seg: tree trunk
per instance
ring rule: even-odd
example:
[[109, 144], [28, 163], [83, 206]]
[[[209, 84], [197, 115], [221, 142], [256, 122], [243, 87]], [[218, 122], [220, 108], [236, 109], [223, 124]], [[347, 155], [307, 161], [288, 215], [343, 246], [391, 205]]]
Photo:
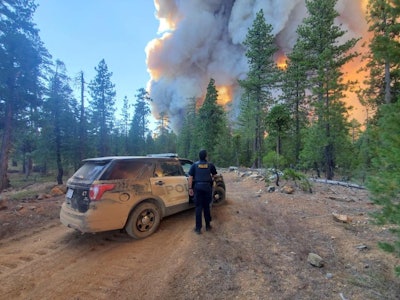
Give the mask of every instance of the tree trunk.
[[81, 73], [81, 79], [80, 77], [81, 83], [81, 97], [80, 114], [79, 135], [79, 160], [82, 161], [85, 157], [85, 121], [84, 116], [85, 118], [84, 98], [84, 83], [85, 85], [84, 78], [84, 74], [82, 70]]
[[61, 140], [59, 134], [56, 137], [56, 157], [58, 173], [57, 176], [57, 182], [59, 185], [63, 184], [63, 178], [62, 180], [63, 174], [63, 170], [61, 156], [61, 144], [60, 146]]
[[301, 141], [300, 130], [300, 113], [299, 102], [300, 96], [299, 98], [298, 92], [296, 97], [295, 116], [295, 160], [297, 164], [299, 161], [301, 145], [300, 146]]
[[333, 146], [330, 142], [325, 148], [325, 166], [326, 170], [325, 171], [326, 175], [326, 179], [331, 180], [333, 179], [334, 175], [334, 167], [333, 150]]
[[0, 150], [0, 192], [11, 185], [10, 184], [7, 174], [8, 168], [9, 155], [11, 147], [11, 143], [12, 121], [12, 105], [10, 100], [6, 101], [6, 106], [4, 124], [4, 129], [1, 147]]
[[390, 65], [387, 59], [386, 58], [385, 67], [385, 102], [386, 104], [390, 104], [391, 102], [391, 89], [390, 82], [391, 84], [390, 71]]

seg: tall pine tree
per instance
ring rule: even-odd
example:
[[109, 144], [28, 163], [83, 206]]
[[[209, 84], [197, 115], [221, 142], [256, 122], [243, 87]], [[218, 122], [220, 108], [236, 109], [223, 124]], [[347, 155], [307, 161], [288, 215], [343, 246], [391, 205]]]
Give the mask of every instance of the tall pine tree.
[[180, 156], [185, 157], [196, 159], [197, 158], [198, 148], [197, 142], [195, 136], [195, 125], [197, 116], [196, 103], [196, 99], [197, 98], [193, 97], [188, 99], [188, 105], [187, 103], [185, 114], [183, 118], [182, 127], [179, 133], [178, 137], [177, 146], [177, 150]]
[[[261, 9], [257, 14], [252, 26], [249, 30], [243, 44], [247, 47], [246, 55], [248, 59], [249, 71], [245, 80], [240, 81], [240, 85], [244, 89], [245, 101], [250, 101], [247, 105], [241, 107], [250, 109], [255, 123], [246, 124], [246, 126], [253, 125], [253, 128], [245, 129], [246, 133], [249, 129], [253, 134], [252, 138], [253, 148], [253, 152], [255, 156], [253, 163], [253, 167], [261, 167], [263, 151], [263, 143], [265, 132], [265, 125], [264, 118], [269, 108], [274, 104], [274, 100], [272, 96], [272, 90], [277, 86], [278, 72], [274, 59], [274, 55], [277, 50], [272, 33], [272, 25], [266, 24], [263, 11]], [[249, 115], [247, 111], [242, 111], [243, 114]]]
[[323, 159], [312, 163], [320, 164], [324, 171], [327, 179], [333, 179], [337, 156], [340, 151], [341, 144], [348, 134], [348, 125], [346, 118], [347, 109], [343, 100], [345, 96], [344, 92], [349, 88], [348, 83], [343, 81], [343, 66], [358, 54], [351, 51], [358, 40], [353, 38], [341, 43], [338, 41], [347, 33], [334, 23], [339, 14], [334, 8], [338, 0], [306, 0], [306, 5], [309, 16], [305, 18], [297, 30], [299, 39], [304, 50], [304, 61], [306, 62], [309, 85], [311, 92], [310, 98], [315, 114], [315, 124], [318, 128], [317, 140], [308, 139], [308, 142], [320, 149]]
[[304, 59], [304, 50], [300, 41], [297, 41], [292, 51], [288, 56], [287, 66], [282, 72], [281, 84], [282, 92], [282, 101], [288, 106], [293, 121], [290, 132], [292, 135], [291, 143], [292, 157], [288, 159], [295, 164], [299, 164], [300, 153], [302, 146], [302, 138], [301, 134], [302, 130], [307, 124], [307, 120], [308, 104], [306, 95], [307, 83], [306, 65]]
[[219, 138], [222, 131], [223, 120], [225, 113], [222, 107], [217, 103], [218, 97], [218, 92], [215, 85], [215, 80], [211, 78], [207, 87], [207, 92], [203, 103], [198, 112], [196, 126], [198, 139], [198, 143], [200, 147], [206, 149], [208, 152], [210, 157], [212, 157], [214, 150]]
[[1, 134], [0, 157], [0, 191], [7, 187], [9, 183], [7, 175], [9, 156], [13, 143], [13, 134], [14, 128], [18, 125], [18, 121], [26, 117], [26, 112], [34, 109], [40, 105], [41, 82], [42, 68], [49, 61], [49, 55], [40, 39], [38, 32], [33, 21], [33, 15], [36, 9], [36, 6], [33, 0], [2, 0], [0, 3], [0, 102], [2, 103], [0, 113], [3, 121]]
[[[70, 161], [71, 163], [78, 153], [73, 151], [78, 148], [74, 136], [75, 128], [77, 128], [77, 123], [74, 116], [76, 106], [76, 101], [72, 95], [72, 90], [69, 85], [69, 79], [66, 74], [66, 70], [65, 65], [57, 59], [55, 68], [50, 77], [48, 92], [43, 106], [44, 110], [42, 125], [42, 143], [43, 147], [40, 152], [47, 160], [53, 161], [57, 169], [57, 184], [63, 184], [64, 167], [64, 163]], [[43, 153], [45, 151], [49, 154]]]
[[89, 91], [91, 98], [89, 101], [91, 109], [91, 123], [92, 133], [94, 136], [97, 147], [97, 154], [101, 156], [109, 155], [110, 151], [109, 135], [113, 125], [115, 106], [115, 95], [116, 97], [115, 86], [111, 80], [112, 72], [110, 72], [104, 59], [103, 58], [95, 69], [97, 73], [94, 79], [89, 83]]
[[134, 113], [131, 125], [130, 134], [130, 141], [131, 145], [130, 150], [132, 154], [137, 155], [142, 155], [147, 154], [146, 143], [146, 138], [150, 130], [149, 127], [149, 117], [151, 112], [150, 107], [150, 103], [152, 100], [147, 92], [144, 88], [140, 88], [137, 92], [136, 97], [136, 101], [134, 105]]
[[[375, 156], [372, 160], [373, 170], [367, 180], [367, 186], [371, 194], [372, 200], [382, 209], [374, 214], [380, 224], [390, 223], [398, 226], [393, 230], [397, 235], [397, 241], [390, 243], [380, 243], [380, 245], [385, 251], [393, 252], [400, 257], [400, 163], [400, 141], [398, 133], [400, 130], [400, 100], [399, 102], [382, 105], [380, 114], [381, 116], [375, 129], [377, 138], [376, 149], [374, 149]], [[396, 268], [397, 275], [400, 276], [400, 264]]]

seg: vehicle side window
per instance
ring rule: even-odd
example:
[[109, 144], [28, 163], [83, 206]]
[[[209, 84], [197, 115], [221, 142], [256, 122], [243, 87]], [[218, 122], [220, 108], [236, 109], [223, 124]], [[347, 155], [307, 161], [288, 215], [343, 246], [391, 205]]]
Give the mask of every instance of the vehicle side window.
[[115, 163], [110, 173], [107, 177], [108, 180], [127, 179], [135, 179], [148, 178], [152, 176], [154, 168], [152, 162], [136, 161], [119, 161]]
[[171, 161], [167, 162], [160, 162], [158, 167], [157, 168], [155, 173], [157, 178], [158, 175], [159, 176], [182, 176], [182, 169], [179, 162], [177, 161]]
[[192, 167], [192, 162], [181, 160], [180, 162], [184, 171], [185, 175], [188, 176], [190, 175], [188, 175], [191, 165]]

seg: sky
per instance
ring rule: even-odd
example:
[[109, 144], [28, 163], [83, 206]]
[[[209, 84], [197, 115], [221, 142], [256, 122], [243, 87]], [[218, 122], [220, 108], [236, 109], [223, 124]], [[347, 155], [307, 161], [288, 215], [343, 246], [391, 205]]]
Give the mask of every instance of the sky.
[[[147, 71], [145, 48], [148, 42], [157, 37], [158, 21], [155, 16], [155, 8], [153, 0], [35, 0], [39, 6], [34, 14], [34, 21], [40, 31], [40, 36], [46, 48], [52, 56], [53, 60], [60, 59], [66, 66], [68, 75], [72, 78], [76, 78], [80, 71], [84, 71], [86, 83], [92, 81], [96, 74], [95, 68], [104, 58], [109, 71], [113, 73], [111, 80], [115, 84], [117, 105], [119, 110], [126, 95], [132, 104], [139, 88], [145, 88], [150, 77]], [[75, 90], [78, 86], [71, 85]]]

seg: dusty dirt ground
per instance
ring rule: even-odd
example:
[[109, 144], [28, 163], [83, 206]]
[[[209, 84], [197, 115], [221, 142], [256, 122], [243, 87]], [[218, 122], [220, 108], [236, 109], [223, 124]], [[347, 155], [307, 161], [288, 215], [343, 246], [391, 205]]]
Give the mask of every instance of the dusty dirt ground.
[[[133, 240], [124, 233], [117, 231], [82, 235], [60, 224], [58, 218], [59, 211], [63, 196], [46, 199], [21, 202], [6, 201], [0, 213], [0, 299], [341, 299], [400, 299], [400, 280], [394, 276], [393, 266], [400, 263], [399, 259], [378, 249], [377, 242], [393, 240], [388, 227], [373, 225], [369, 213], [378, 208], [369, 201], [365, 190], [313, 183], [313, 194], [296, 190], [294, 194], [268, 193], [264, 183], [247, 177], [239, 177], [235, 172], [224, 172], [224, 176], [227, 186], [227, 202], [212, 209], [212, 231], [197, 235], [193, 233], [194, 219], [194, 209], [164, 219], [158, 231], [147, 239]], [[324, 267], [315, 267], [306, 261], [310, 251], [317, 254], [324, 259]], [[333, 219], [332, 212], [346, 215], [352, 219], [351, 223], [338, 222]]]

